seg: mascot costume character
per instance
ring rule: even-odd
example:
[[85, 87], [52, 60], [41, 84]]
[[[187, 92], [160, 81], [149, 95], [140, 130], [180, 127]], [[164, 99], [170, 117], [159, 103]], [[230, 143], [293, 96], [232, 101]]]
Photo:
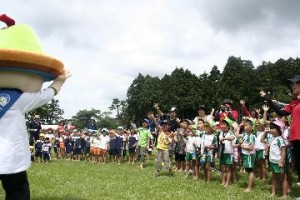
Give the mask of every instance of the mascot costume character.
[[[67, 78], [70, 77], [70, 73], [64, 70], [64, 65], [60, 61], [45, 54], [30, 27], [26, 25], [15, 25], [15, 21], [3, 13], [0, 17], [0, 21], [6, 24], [6, 27], [0, 29], [0, 139], [1, 143], [0, 148], [0, 179], [6, 194], [6, 199], [12, 200], [30, 199], [30, 190], [26, 171], [30, 166], [31, 162], [30, 157], [30, 150], [27, 129], [26, 131], [25, 114], [28, 112], [43, 105], [49, 101], [57, 94]], [[54, 81], [49, 87], [41, 90], [43, 83], [47, 81]]]

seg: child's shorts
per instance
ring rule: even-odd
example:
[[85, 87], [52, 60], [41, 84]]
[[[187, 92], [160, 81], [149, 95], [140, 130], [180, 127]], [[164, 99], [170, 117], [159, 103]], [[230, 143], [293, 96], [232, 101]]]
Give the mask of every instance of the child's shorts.
[[285, 167], [278, 167], [280, 166], [276, 163], [274, 163], [270, 162], [270, 168], [271, 172], [276, 173], [285, 173]]
[[42, 157], [42, 151], [36, 150], [35, 153], [35, 157]]
[[100, 148], [96, 147], [94, 149], [94, 155], [100, 155]]
[[253, 168], [255, 164], [255, 154], [245, 155], [243, 153], [242, 157], [243, 161], [243, 165], [245, 169], [248, 168]]
[[259, 159], [265, 159], [265, 150], [256, 150], [256, 158]]
[[201, 163], [205, 164], [206, 163], [210, 163], [214, 161], [214, 159], [213, 154], [209, 153], [207, 153], [202, 155], [201, 154], [200, 161]]
[[185, 158], [185, 160], [189, 161], [194, 160], [196, 160], [197, 156], [196, 153], [193, 153], [187, 152]]
[[232, 165], [233, 163], [233, 155], [228, 153], [223, 153], [220, 158], [220, 164], [223, 165]]
[[91, 146], [93, 147], [90, 147], [90, 153], [91, 155], [95, 155], [95, 147]]
[[46, 153], [43, 153], [43, 160], [50, 160], [50, 155], [47, 151]]
[[71, 148], [66, 148], [66, 153], [69, 154], [73, 153], [73, 149]]
[[80, 148], [76, 148], [75, 150], [74, 148], [74, 155], [78, 155], [82, 153], [81, 149]]
[[84, 150], [84, 154], [89, 154], [90, 152], [90, 147], [85, 147]]
[[60, 148], [63, 149], [65, 148], [65, 143], [64, 142], [60, 142], [59, 145]]
[[110, 149], [109, 151], [109, 155], [114, 156], [121, 156], [122, 154], [122, 150], [120, 149]]
[[183, 154], [175, 153], [175, 161], [185, 161], [185, 154]]
[[105, 149], [100, 148], [100, 155], [103, 156], [103, 155], [107, 155], [107, 150]]
[[128, 151], [129, 149], [129, 154], [132, 154], [136, 152], [136, 148], [129, 148]]

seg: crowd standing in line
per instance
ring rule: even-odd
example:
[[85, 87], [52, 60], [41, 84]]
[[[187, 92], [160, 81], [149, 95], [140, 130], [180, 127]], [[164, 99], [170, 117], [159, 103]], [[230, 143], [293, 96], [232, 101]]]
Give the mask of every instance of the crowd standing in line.
[[[300, 186], [299, 167], [300, 118], [300, 75], [288, 80], [295, 99], [292, 103], [281, 109], [267, 94], [261, 91], [261, 95], [267, 103], [260, 108], [248, 111], [243, 100], [239, 101], [243, 111], [240, 122], [238, 112], [232, 109], [233, 102], [227, 98], [218, 110], [212, 109], [209, 115], [205, 115], [206, 105], [200, 105], [197, 111], [197, 115], [193, 120], [187, 119], [179, 120], [176, 108], [172, 108], [169, 113], [163, 113], [160, 109], [158, 104], [154, 104], [154, 110], [147, 113], [141, 127], [137, 127], [133, 122], [128, 130], [120, 126], [115, 130], [105, 128], [94, 130], [90, 127], [81, 131], [72, 126], [66, 126], [59, 124], [57, 130], [43, 130], [32, 148], [32, 160], [49, 162], [51, 148], [53, 148], [54, 158], [78, 161], [88, 161], [96, 163], [116, 162], [119, 166], [126, 161], [130, 163], [138, 163], [143, 170], [150, 158], [154, 148], [156, 148], [156, 167], [155, 176], [161, 176], [161, 170], [165, 168], [170, 176], [180, 172], [185, 173], [185, 178], [192, 177], [196, 180], [203, 176], [203, 181], [210, 182], [213, 169], [221, 173], [220, 183], [225, 188], [238, 181], [238, 172], [246, 172], [248, 176], [248, 184], [244, 192], [251, 192], [254, 188], [255, 177], [265, 182], [270, 171], [272, 175], [272, 185], [271, 196], [275, 196], [280, 188], [282, 192], [282, 199], [286, 199], [292, 188], [292, 169], [296, 169], [298, 180], [296, 184]], [[269, 115], [270, 107], [276, 111]]]

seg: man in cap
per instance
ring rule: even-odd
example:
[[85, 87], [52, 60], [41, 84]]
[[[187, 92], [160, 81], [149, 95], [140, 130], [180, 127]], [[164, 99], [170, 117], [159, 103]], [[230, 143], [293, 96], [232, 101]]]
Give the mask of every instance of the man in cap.
[[42, 129], [40, 120], [40, 116], [39, 115], [35, 115], [33, 119], [29, 124], [29, 134], [30, 132], [29, 144], [32, 145], [33, 145], [35, 140], [36, 142], [39, 138], [40, 130]]
[[177, 109], [176, 107], [172, 107], [170, 110], [169, 114], [165, 113], [162, 112], [159, 107], [159, 104], [155, 103], [157, 104], [154, 104], [154, 107], [162, 119], [163, 120], [168, 120], [170, 127], [170, 131], [174, 132], [175, 131], [180, 127], [180, 121], [177, 117]]

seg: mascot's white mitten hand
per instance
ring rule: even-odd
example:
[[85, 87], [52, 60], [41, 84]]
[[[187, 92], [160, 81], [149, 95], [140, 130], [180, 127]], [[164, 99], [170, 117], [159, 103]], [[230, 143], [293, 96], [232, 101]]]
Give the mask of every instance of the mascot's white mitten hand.
[[57, 92], [59, 92], [61, 88], [64, 83], [71, 75], [70, 71], [65, 70], [61, 75], [57, 76], [55, 80], [53, 82], [49, 87], [54, 89], [55, 91], [55, 95], [59, 93]]

